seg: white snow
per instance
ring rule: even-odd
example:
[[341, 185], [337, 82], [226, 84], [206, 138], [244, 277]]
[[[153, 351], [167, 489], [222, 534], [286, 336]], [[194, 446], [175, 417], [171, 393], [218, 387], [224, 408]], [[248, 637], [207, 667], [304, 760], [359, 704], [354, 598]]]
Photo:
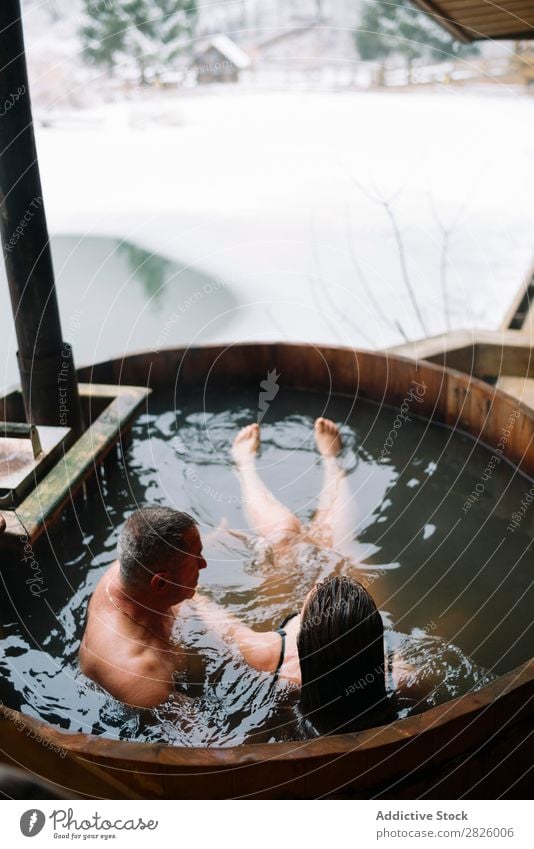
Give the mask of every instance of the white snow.
[[[497, 328], [527, 272], [534, 252], [534, 134], [532, 130], [533, 100], [527, 96], [447, 90], [442, 93], [256, 93], [229, 88], [113, 104], [83, 113], [88, 124], [40, 129], [38, 147], [50, 233], [121, 237], [224, 281], [237, 305], [203, 327], [202, 341], [279, 339], [330, 342], [380, 348], [447, 329], [442, 281], [443, 230], [450, 230], [446, 277], [450, 328]], [[110, 308], [91, 292], [95, 269], [84, 266], [87, 285], [82, 287], [57, 269], [59, 297], [75, 310], [85, 289], [82, 326], [74, 343], [78, 363], [100, 360], [131, 347], [121, 308], [129, 298], [126, 284]], [[0, 325], [0, 357], [7, 362], [6, 382], [16, 379], [15, 348], [5, 285], [0, 286]], [[150, 327], [142, 336], [144, 316], [139, 312], [134, 344], [154, 345], [158, 326], [165, 327], [169, 309], [181, 299], [178, 285], [160, 315], [153, 309]], [[198, 331], [184, 319], [174, 322], [165, 344], [195, 340]], [[409, 278], [425, 325], [423, 329], [407, 290], [394, 225], [398, 228]]]

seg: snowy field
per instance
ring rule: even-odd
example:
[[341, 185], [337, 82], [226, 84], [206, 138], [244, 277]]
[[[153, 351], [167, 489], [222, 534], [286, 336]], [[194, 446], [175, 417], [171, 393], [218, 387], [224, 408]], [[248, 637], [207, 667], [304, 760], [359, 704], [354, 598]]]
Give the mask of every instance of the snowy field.
[[[56, 249], [56, 272], [66, 337], [73, 341], [79, 365], [131, 350], [192, 342], [275, 339], [349, 344], [377, 349], [455, 328], [497, 328], [524, 278], [534, 255], [534, 99], [497, 87], [488, 94], [463, 90], [421, 93], [257, 93], [225, 88], [181, 96], [164, 95], [57, 116], [38, 132], [38, 146], [50, 234], [75, 237]], [[151, 289], [140, 289], [131, 271], [116, 263], [117, 243], [93, 237], [117, 237], [169, 259], [171, 272]], [[0, 354], [6, 363], [4, 384], [16, 379], [15, 349], [6, 285], [0, 285]]]

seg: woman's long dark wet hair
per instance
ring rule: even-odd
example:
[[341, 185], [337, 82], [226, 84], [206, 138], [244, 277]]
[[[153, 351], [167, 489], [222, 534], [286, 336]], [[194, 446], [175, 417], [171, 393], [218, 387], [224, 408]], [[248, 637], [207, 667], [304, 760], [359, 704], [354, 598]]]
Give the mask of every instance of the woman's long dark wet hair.
[[350, 577], [332, 577], [317, 585], [311, 594], [303, 611], [297, 643], [302, 677], [302, 683], [299, 707], [306, 733], [344, 733], [357, 730], [387, 721], [388, 707], [385, 685], [383, 623], [374, 601], [363, 585]]

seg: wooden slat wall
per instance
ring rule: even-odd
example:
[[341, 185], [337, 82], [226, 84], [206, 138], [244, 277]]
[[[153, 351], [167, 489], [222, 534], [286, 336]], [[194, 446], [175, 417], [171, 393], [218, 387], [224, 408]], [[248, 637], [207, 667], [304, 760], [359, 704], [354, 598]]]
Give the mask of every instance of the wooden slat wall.
[[[490, 348], [476, 347], [477, 368], [464, 368], [468, 373], [443, 369], [426, 361], [407, 359], [389, 354], [347, 348], [279, 343], [262, 343], [169, 350], [130, 356], [91, 367], [90, 372], [97, 381], [123, 381], [137, 386], [148, 385], [155, 391], [174, 389], [178, 397], [193, 390], [209, 392], [212, 387], [220, 391], [258, 384], [273, 368], [280, 374], [280, 385], [295, 389], [316, 391], [327, 395], [332, 392], [400, 407], [413, 381], [426, 384], [426, 389], [418, 411], [421, 416], [464, 430], [485, 443], [497, 447], [507, 420], [518, 409], [521, 415], [504, 447], [504, 455], [527, 474], [534, 477], [534, 412], [509, 396], [478, 380], [471, 372], [482, 374], [504, 374], [505, 346], [495, 352]], [[534, 373], [531, 348], [520, 348], [523, 374], [529, 374], [529, 363]], [[79, 369], [78, 377], [89, 380], [89, 369]], [[452, 365], [447, 353], [446, 364]], [[472, 349], [467, 356], [471, 362]]]
[[462, 41], [471, 41], [486, 38], [502, 39], [509, 38], [534, 39], [534, 3], [527, 0], [508, 0], [508, 2], [495, 3], [488, 0], [438, 0], [411, 0], [414, 4], [431, 15], [435, 21], [443, 26]]

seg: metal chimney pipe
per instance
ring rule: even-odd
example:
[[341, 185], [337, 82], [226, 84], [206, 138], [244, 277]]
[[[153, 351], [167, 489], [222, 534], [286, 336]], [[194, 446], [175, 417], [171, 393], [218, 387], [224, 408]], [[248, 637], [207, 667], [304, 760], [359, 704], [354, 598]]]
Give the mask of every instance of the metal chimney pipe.
[[83, 421], [72, 349], [63, 341], [51, 254], [35, 142], [24, 45], [20, 0], [0, 0], [0, 231], [17, 337], [19, 370], [27, 422], [36, 425], [58, 425], [71, 427], [77, 436], [83, 431]]

